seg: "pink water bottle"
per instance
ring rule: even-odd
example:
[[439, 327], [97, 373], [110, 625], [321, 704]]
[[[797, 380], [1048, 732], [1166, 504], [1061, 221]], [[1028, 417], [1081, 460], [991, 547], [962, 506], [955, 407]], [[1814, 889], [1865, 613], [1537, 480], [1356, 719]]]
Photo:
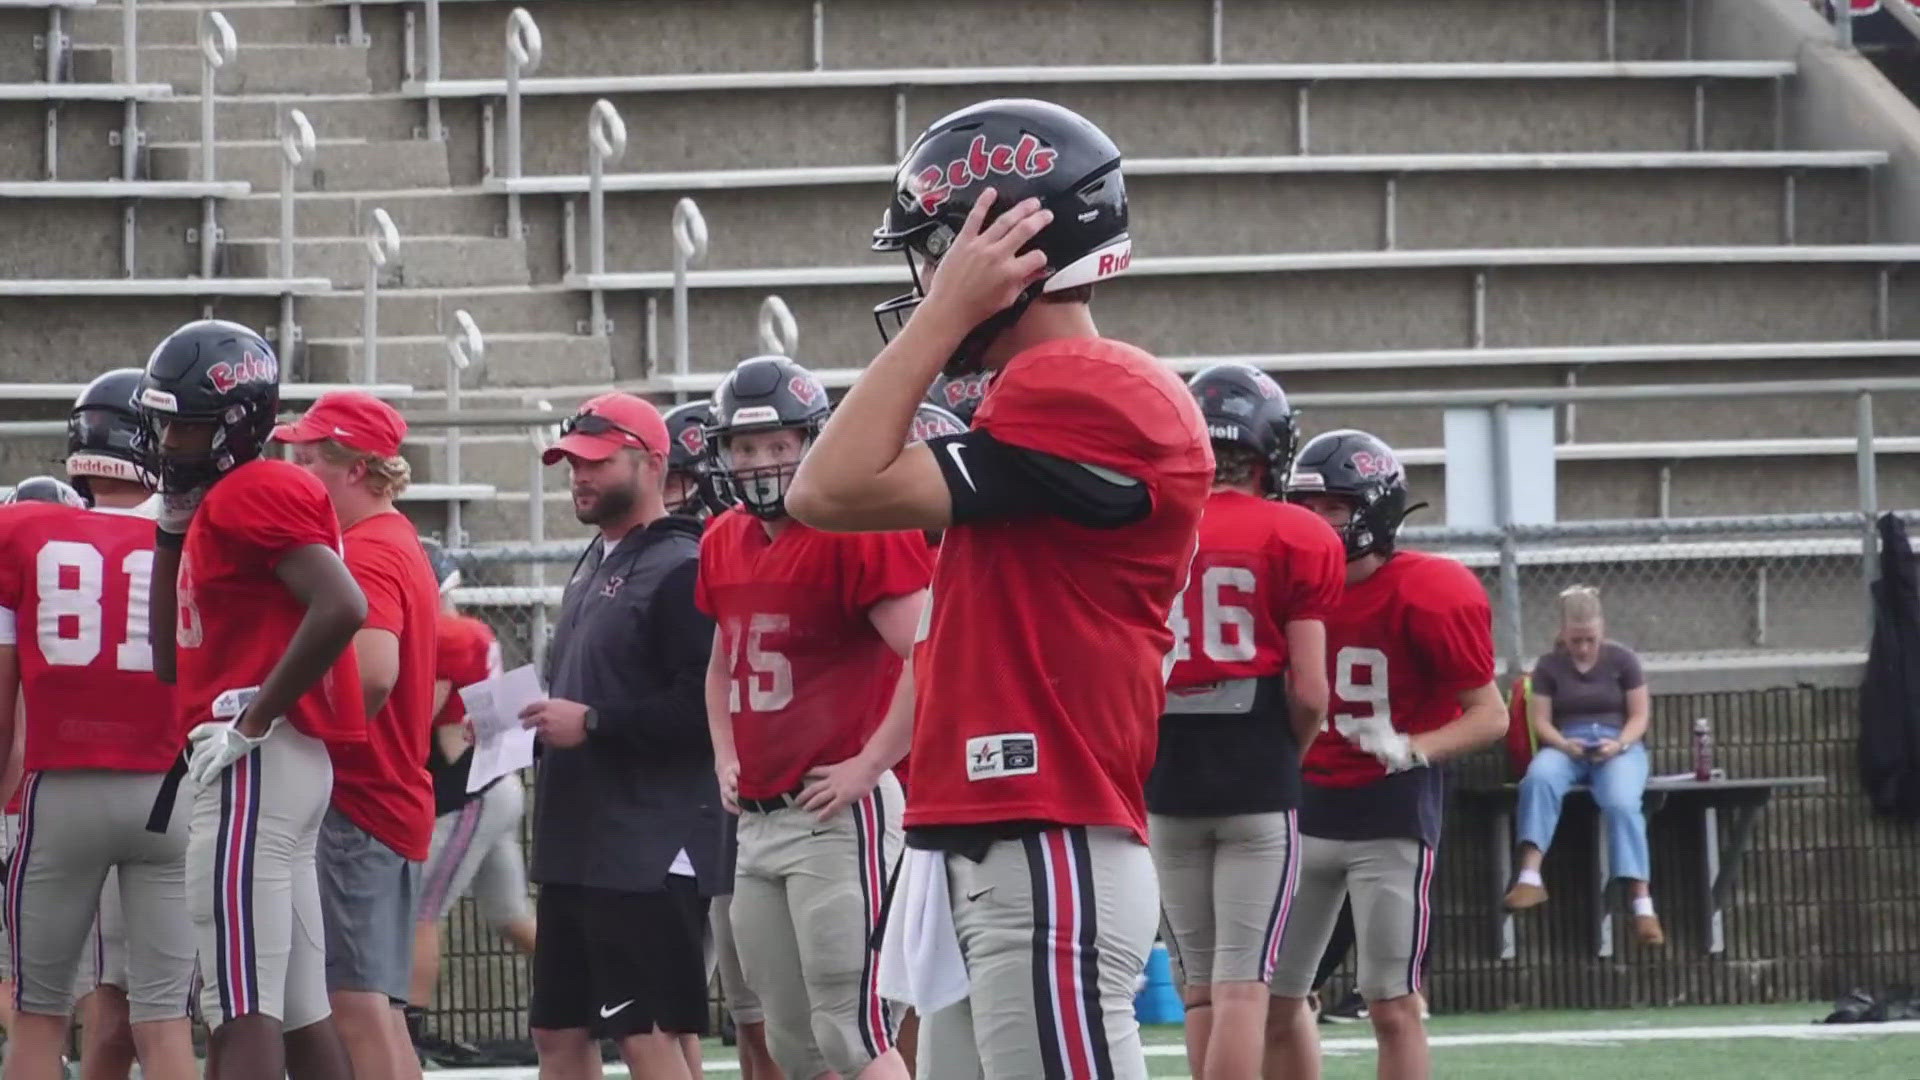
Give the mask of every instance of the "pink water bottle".
[[1710, 720], [1703, 717], [1695, 720], [1692, 733], [1692, 754], [1694, 778], [1699, 781], [1706, 781], [1711, 779], [1713, 767], [1713, 749]]

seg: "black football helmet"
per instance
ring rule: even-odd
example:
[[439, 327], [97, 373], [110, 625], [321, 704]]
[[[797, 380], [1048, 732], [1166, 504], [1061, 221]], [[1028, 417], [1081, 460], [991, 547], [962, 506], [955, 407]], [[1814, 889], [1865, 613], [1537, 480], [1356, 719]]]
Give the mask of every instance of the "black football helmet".
[[742, 361], [715, 391], [711, 404], [712, 418], [704, 433], [711, 476], [718, 488], [759, 518], [773, 519], [785, 516], [784, 493], [797, 467], [797, 463], [746, 468], [734, 468], [731, 443], [734, 436], [792, 428], [803, 431], [808, 447], [828, 418], [831, 407], [825, 388], [811, 372], [788, 357], [767, 355]]
[[680, 474], [686, 478], [690, 494], [676, 502], [669, 502], [667, 508], [670, 513], [698, 517], [723, 512], [727, 504], [719, 497], [711, 476], [711, 463], [706, 452], [706, 428], [713, 421], [711, 401], [695, 401], [678, 405], [664, 414], [669, 443], [667, 468], [669, 476]]
[[951, 413], [965, 425], [970, 425], [973, 415], [981, 403], [992, 377], [984, 371], [956, 377], [941, 375], [934, 380], [926, 396], [927, 403]]
[[[238, 324], [221, 320], [202, 320], [184, 324], [154, 348], [134, 398], [142, 420], [140, 447], [150, 473], [159, 478], [165, 491], [186, 491], [213, 483], [237, 467], [260, 457], [274, 423], [279, 401], [280, 366], [273, 350], [256, 332]], [[218, 428], [207, 452], [182, 456], [161, 451], [162, 426], [176, 420], [212, 423]]]
[[461, 585], [462, 576], [458, 564], [440, 541], [430, 537], [421, 537], [421, 543], [435, 577], [439, 593], [443, 596]]
[[1272, 378], [1252, 366], [1239, 363], [1225, 363], [1206, 368], [1192, 377], [1187, 385], [1198, 404], [1212, 441], [1241, 447], [1259, 456], [1267, 465], [1263, 486], [1269, 498], [1283, 497], [1298, 439], [1297, 419], [1280, 387]]
[[963, 434], [969, 429], [954, 413], [935, 405], [923, 403], [917, 407], [909, 428], [907, 441], [909, 445], [939, 437]]
[[913, 290], [876, 306], [875, 317], [883, 338], [889, 338], [925, 296], [922, 262], [937, 259], [950, 247], [982, 191], [991, 186], [998, 193], [990, 217], [1029, 198], [1038, 198], [1054, 218], [1029, 244], [1047, 254], [1047, 272], [1010, 306], [973, 329], [949, 359], [944, 371], [951, 377], [979, 371], [983, 350], [1040, 295], [1079, 287], [1126, 271], [1131, 258], [1127, 203], [1119, 149], [1103, 131], [1079, 114], [1056, 104], [1032, 99], [996, 99], [967, 107], [936, 121], [912, 145], [898, 167], [882, 224], [872, 233], [872, 250], [906, 252]]
[[1381, 439], [1356, 429], [1342, 429], [1321, 434], [1308, 441], [1297, 454], [1285, 490], [1289, 501], [1301, 501], [1304, 496], [1327, 493], [1345, 497], [1352, 502], [1352, 517], [1340, 532], [1349, 561], [1371, 554], [1390, 554], [1394, 549], [1398, 530], [1405, 517], [1426, 504], [1410, 505], [1405, 473], [1393, 450]]
[[138, 483], [150, 489], [158, 485], [143, 454], [135, 447], [140, 438], [141, 418], [132, 401], [144, 372], [138, 368], [119, 368], [94, 379], [77, 398], [69, 415], [66, 469], [68, 480], [77, 491], [91, 502], [90, 478], [98, 477]]
[[0, 500], [0, 505], [33, 502], [53, 503], [79, 509], [87, 509], [89, 504], [73, 486], [52, 476], [38, 475], [23, 479], [13, 487], [4, 500]]

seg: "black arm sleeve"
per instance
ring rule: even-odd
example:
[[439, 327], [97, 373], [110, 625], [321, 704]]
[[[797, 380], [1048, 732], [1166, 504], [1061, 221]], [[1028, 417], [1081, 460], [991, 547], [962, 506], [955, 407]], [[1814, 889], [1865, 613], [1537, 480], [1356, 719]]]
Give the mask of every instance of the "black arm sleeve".
[[646, 660], [658, 674], [657, 690], [620, 705], [597, 710], [598, 722], [593, 739], [655, 754], [665, 751], [678, 754], [711, 746], [703, 692], [715, 623], [696, 607], [694, 600], [698, 561], [689, 559], [663, 579], [649, 606]]
[[981, 428], [963, 434], [928, 440], [951, 493], [953, 522], [960, 524], [1051, 515], [1087, 528], [1111, 529], [1133, 524], [1147, 517], [1152, 508], [1151, 493], [1143, 483], [1045, 453], [1002, 443]]

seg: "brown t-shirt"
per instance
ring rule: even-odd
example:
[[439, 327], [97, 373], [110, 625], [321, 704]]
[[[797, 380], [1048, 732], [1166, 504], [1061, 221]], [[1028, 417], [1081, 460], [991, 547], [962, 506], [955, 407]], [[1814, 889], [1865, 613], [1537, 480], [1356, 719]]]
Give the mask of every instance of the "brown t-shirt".
[[1553, 724], [1563, 730], [1574, 724], [1595, 723], [1622, 729], [1626, 721], [1626, 696], [1628, 691], [1644, 686], [1645, 680], [1639, 660], [1631, 650], [1615, 642], [1602, 642], [1595, 665], [1584, 673], [1577, 670], [1570, 655], [1559, 647], [1539, 659], [1531, 675], [1531, 692], [1551, 698]]

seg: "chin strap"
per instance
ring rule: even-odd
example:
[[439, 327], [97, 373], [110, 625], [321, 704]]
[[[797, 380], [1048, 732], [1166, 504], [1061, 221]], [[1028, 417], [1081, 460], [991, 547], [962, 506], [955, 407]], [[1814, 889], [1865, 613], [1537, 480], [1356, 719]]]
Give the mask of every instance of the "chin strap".
[[998, 336], [1021, 318], [1029, 306], [1038, 297], [1044, 282], [1037, 282], [1023, 291], [1011, 305], [974, 327], [956, 348], [943, 368], [943, 374], [950, 379], [968, 376], [984, 370], [982, 356]]

